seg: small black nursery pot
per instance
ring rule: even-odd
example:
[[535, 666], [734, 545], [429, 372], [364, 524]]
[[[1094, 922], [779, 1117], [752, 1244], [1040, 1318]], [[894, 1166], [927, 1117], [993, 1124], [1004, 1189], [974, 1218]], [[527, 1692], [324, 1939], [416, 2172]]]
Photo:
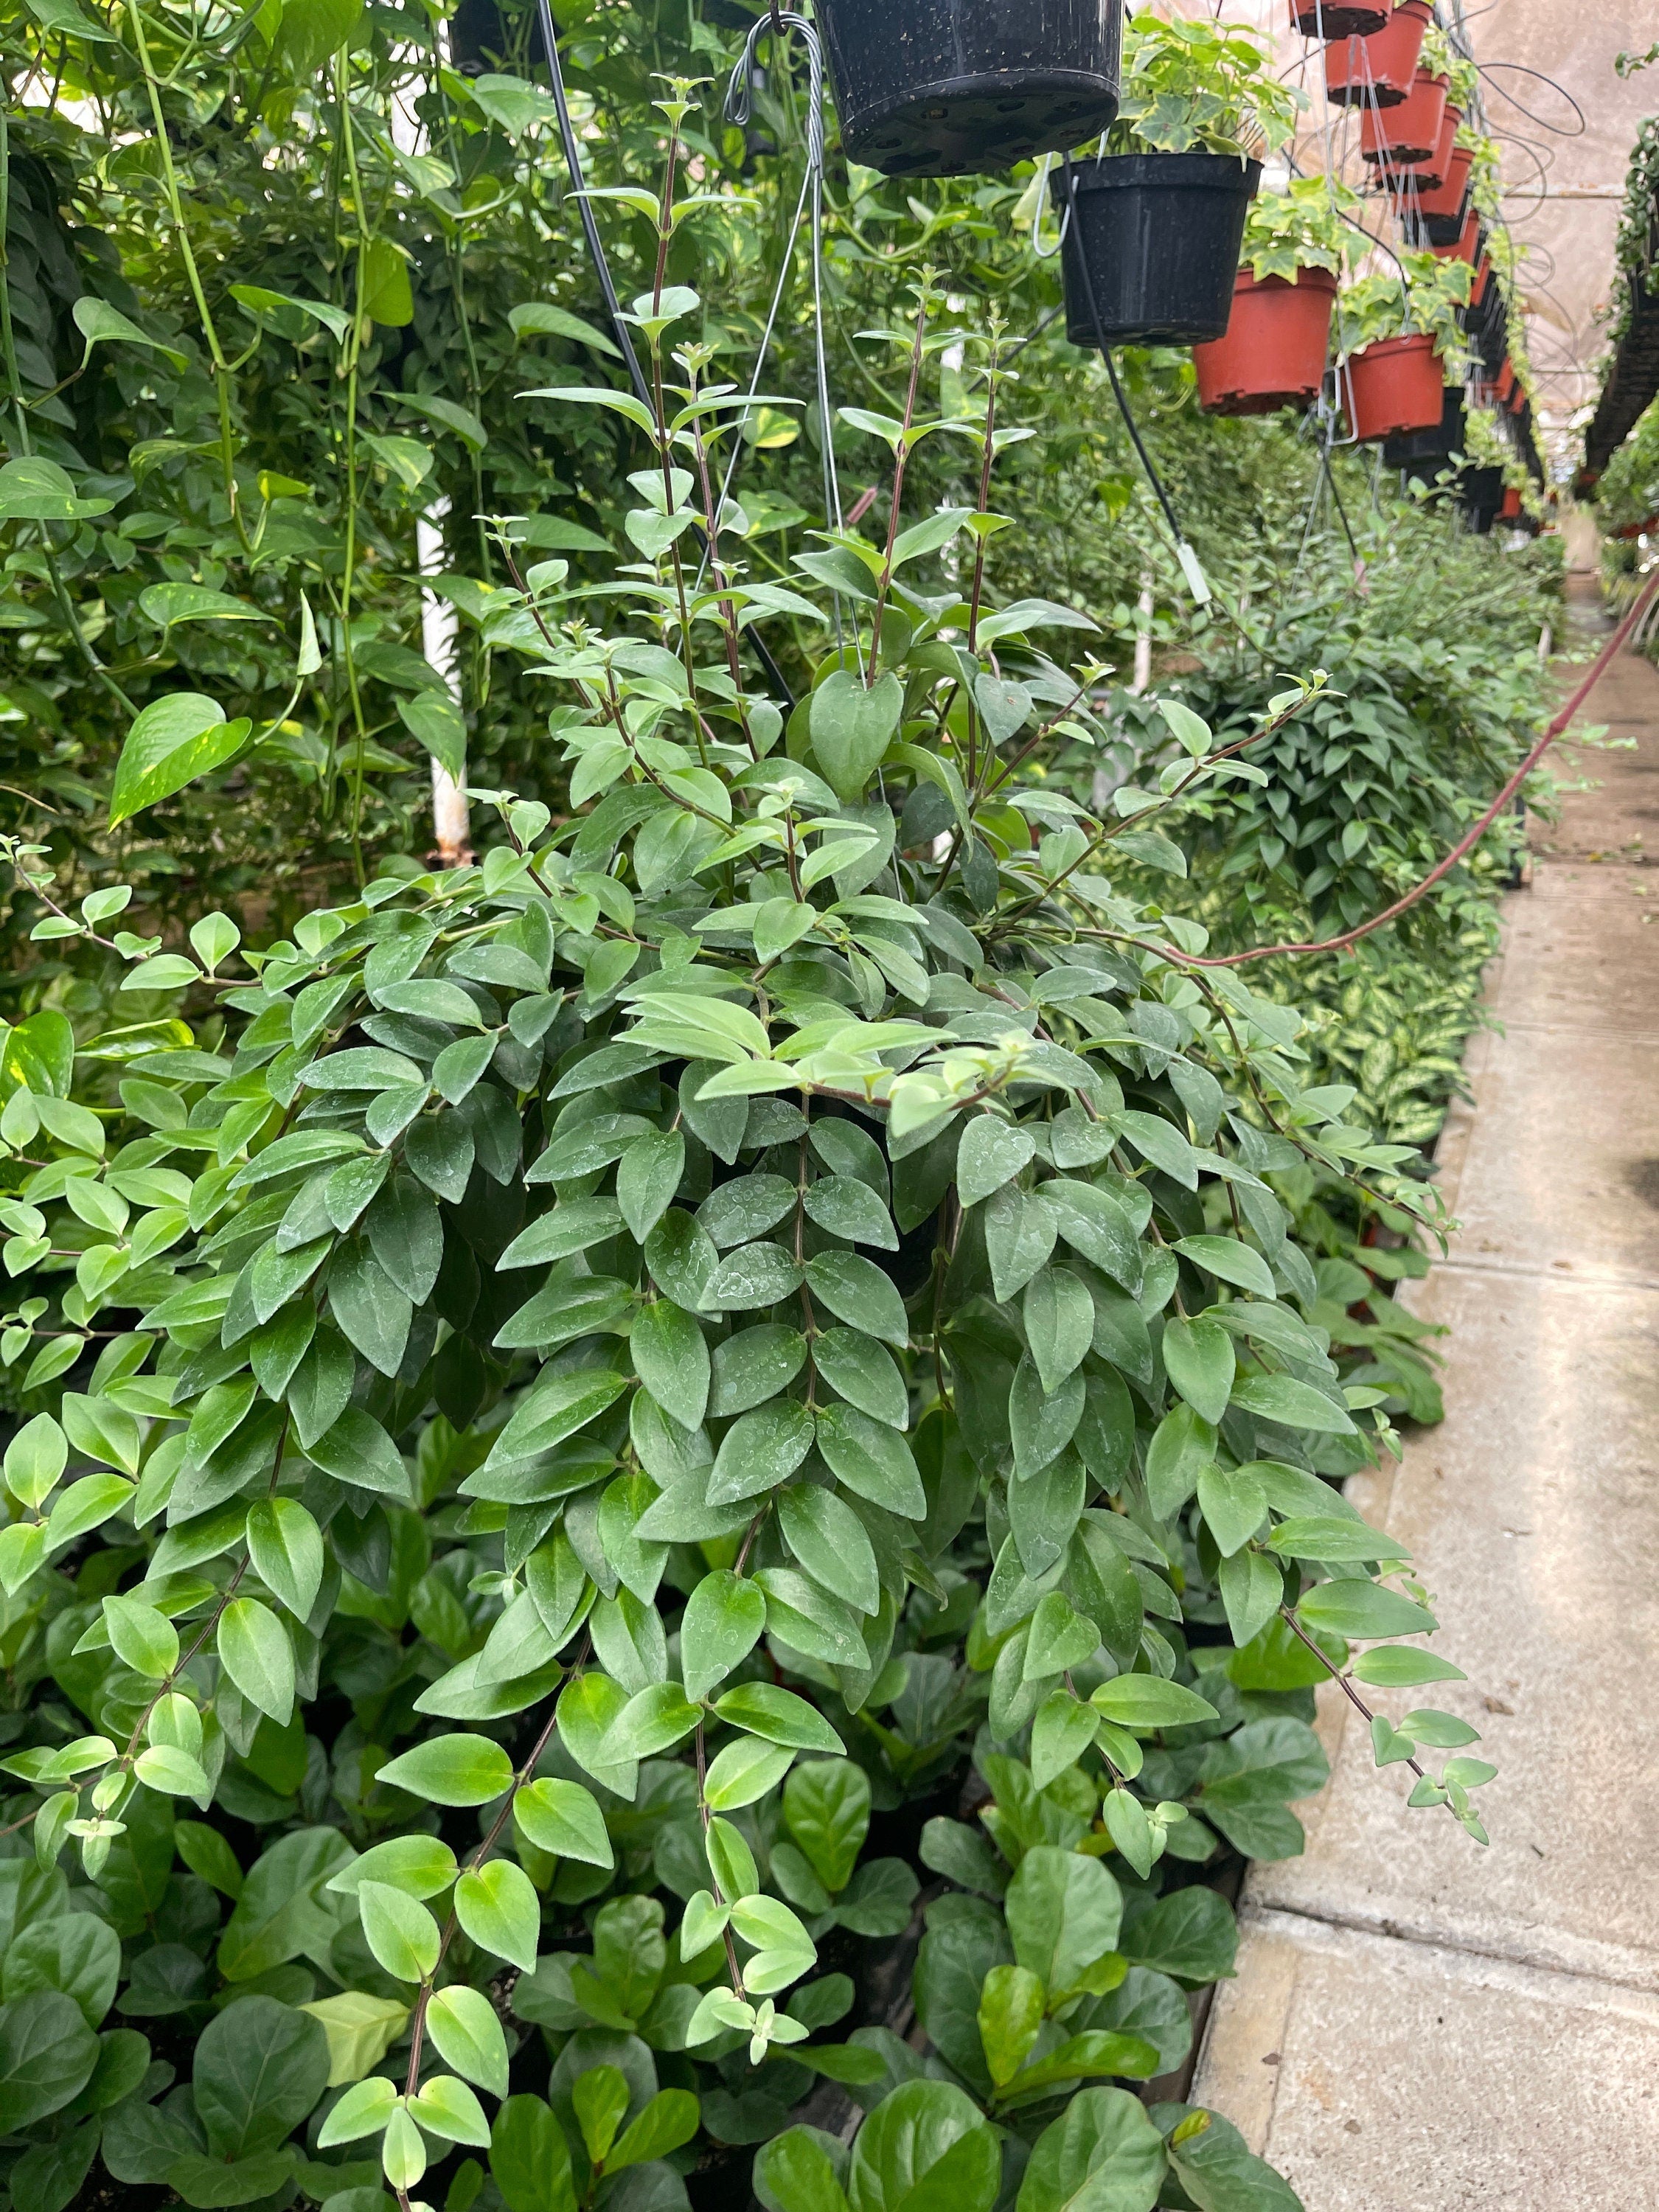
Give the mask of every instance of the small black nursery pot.
[[1117, 0], [816, 0], [816, 15], [825, 41], [845, 149], [850, 158], [892, 176], [940, 176], [998, 172], [1038, 154], [1073, 148], [1109, 127], [1118, 110], [1122, 13]]
[[1187, 345], [1216, 340], [1228, 330], [1248, 207], [1261, 182], [1260, 163], [1211, 153], [1155, 153], [1117, 156], [1078, 164], [1052, 179], [1054, 204], [1062, 222], [1071, 210], [1063, 252], [1067, 334], [1073, 343], [1085, 347], [1127, 343]]

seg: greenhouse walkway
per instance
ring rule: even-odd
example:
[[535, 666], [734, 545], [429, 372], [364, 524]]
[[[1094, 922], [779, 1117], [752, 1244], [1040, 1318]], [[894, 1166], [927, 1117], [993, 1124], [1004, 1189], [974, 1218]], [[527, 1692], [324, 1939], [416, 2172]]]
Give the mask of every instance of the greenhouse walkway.
[[[1653, 1868], [1659, 1820], [1659, 669], [1625, 653], [1592, 699], [1588, 715], [1633, 750], [1561, 750], [1557, 774], [1597, 785], [1565, 799], [1559, 825], [1534, 825], [1532, 886], [1507, 901], [1504, 949], [1488, 981], [1499, 1032], [1477, 1037], [1469, 1059], [1474, 1103], [1454, 1114], [1439, 1146], [1443, 1187], [1462, 1227], [1450, 1255], [1417, 1291], [1416, 1310], [1449, 1327], [1444, 1425], [1414, 1438], [1399, 1470], [1350, 1490], [1363, 1512], [1412, 1546], [1443, 1628], [1437, 1645], [1470, 1680], [1382, 1698], [1389, 1713], [1437, 1702], [1477, 1725], [1500, 1775], [1478, 1800], [1493, 1844], [1480, 1850], [1444, 1813], [1406, 1812], [1401, 1767], [1375, 1770], [1368, 1734], [1336, 1698], [1321, 1717], [1334, 1779], [1302, 1812], [1310, 1832], [1304, 1858], [1254, 1869], [1245, 1892], [1237, 1979], [1219, 1990], [1193, 2095], [1227, 2113], [1297, 2189], [1309, 2212], [1581, 2212], [1588, 2205], [1659, 2205], [1659, 1911]], [[1609, 627], [1583, 599], [1572, 611], [1588, 642]]]

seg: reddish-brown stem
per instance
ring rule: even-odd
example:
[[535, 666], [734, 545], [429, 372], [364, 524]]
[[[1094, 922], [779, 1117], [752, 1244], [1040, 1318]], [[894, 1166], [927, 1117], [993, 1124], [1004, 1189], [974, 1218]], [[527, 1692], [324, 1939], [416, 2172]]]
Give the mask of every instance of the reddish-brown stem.
[[902, 434], [896, 454], [891, 501], [883, 571], [873, 617], [871, 659], [866, 676], [866, 688], [874, 687], [879, 662], [883, 619], [891, 583], [893, 558], [899, 528], [909, 450], [908, 434], [913, 424], [925, 349], [927, 303], [925, 289], [919, 307], [902, 423]]
[[[517, 1793], [532, 1778], [556, 1729], [556, 1698], [531, 1753], [515, 1774], [501, 1809], [488, 1832], [471, 1856], [463, 1871], [472, 1871], [486, 1862], [510, 1821]], [[434, 1976], [428, 1976], [421, 1985], [412, 2017], [411, 2042], [405, 2094], [413, 2096], [418, 2089], [427, 2010], [434, 1988]], [[438, 1964], [442, 1964], [459, 1923], [453, 1905], [441, 1933]], [[571, 1674], [580, 1674], [591, 1651], [591, 1638], [586, 1637]]]

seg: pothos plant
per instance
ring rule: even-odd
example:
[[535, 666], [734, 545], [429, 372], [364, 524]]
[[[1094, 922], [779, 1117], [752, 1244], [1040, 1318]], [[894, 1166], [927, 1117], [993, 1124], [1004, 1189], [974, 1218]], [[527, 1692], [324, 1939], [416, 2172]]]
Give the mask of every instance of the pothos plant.
[[[1011, 2185], [1030, 2212], [1095, 2185], [1121, 2204], [1293, 2203], [1218, 2117], [1085, 2084], [1147, 2080], [1180, 2049], [1181, 1989], [1229, 1970], [1231, 1914], [1200, 1881], [1218, 1832], [1249, 1851], [1299, 1848], [1291, 1801], [1323, 1778], [1305, 1692], [1334, 1677], [1428, 1803], [1483, 1836], [1468, 1794], [1487, 1778], [1452, 1715], [1373, 1715], [1364, 1691], [1455, 1676], [1413, 1640], [1437, 1625], [1406, 1554], [1332, 1486], [1391, 1438], [1376, 1387], [1341, 1385], [1279, 1181], [1307, 1171], [1389, 1187], [1405, 1155], [1348, 1119], [1351, 1093], [1306, 1084], [1296, 1016], [1206, 958], [1204, 930], [1114, 889], [1113, 854], [1155, 851], [1166, 811], [1230, 777], [1321, 688], [1294, 684], [1231, 745], [1170, 701], [1179, 758], [1103, 821], [1019, 770], [1050, 739], [1088, 734], [1097, 666], [1068, 671], [1036, 641], [1089, 626], [1047, 600], [995, 605], [983, 573], [1012, 380], [1000, 333], [953, 330], [926, 274], [903, 329], [904, 414], [864, 420], [894, 451], [886, 539], [826, 532], [785, 586], [749, 574], [720, 467], [745, 404], [673, 331], [697, 302], [660, 280], [633, 306], [655, 404], [591, 386], [550, 396], [622, 415], [647, 459], [614, 581], [576, 588], [556, 562], [524, 574], [508, 626], [571, 765], [571, 817], [497, 793], [505, 837], [477, 866], [386, 877], [258, 951], [210, 914], [179, 951], [119, 929], [118, 888], [62, 911], [34, 848], [11, 850], [50, 935], [125, 965], [137, 1020], [84, 1039], [44, 1012], [6, 1038], [4, 1262], [18, 1289], [0, 1347], [18, 1406], [0, 1551], [13, 1706], [0, 2068], [15, 2203], [62, 2207], [92, 2164], [209, 2207], [390, 2187], [403, 2207], [470, 2147], [511, 2212], [674, 2207], [702, 2144], [771, 2141], [757, 2185], [786, 2212], [899, 2207], [924, 2172], [982, 2212]], [[853, 2001], [819, 1946], [908, 1923], [915, 1869], [862, 1854], [873, 1808], [957, 1768], [969, 1737], [990, 1796], [976, 1830], [937, 1815], [921, 1856], [946, 1878], [916, 1971], [929, 2057], [866, 2021], [845, 2044], [821, 2040]], [[781, 606], [825, 635], [810, 696], [782, 700], [756, 684], [747, 631]], [[980, 503], [901, 524], [910, 453], [948, 434], [977, 456]], [[129, 738], [129, 796], [152, 804], [199, 766], [190, 714]], [[781, 2129], [817, 2075], [870, 2109], [850, 2154]], [[668, 187], [631, 202], [665, 244], [696, 207], [675, 198], [687, 96], [665, 100]], [[963, 347], [982, 397], [973, 416], [926, 412], [930, 363]], [[155, 2058], [141, 2030], [99, 2031], [125, 1967], [125, 2014], [204, 2028]], [[453, 2172], [451, 2204], [486, 2186], [477, 2160]], [[246, 1869], [246, 1825], [285, 1832]]]

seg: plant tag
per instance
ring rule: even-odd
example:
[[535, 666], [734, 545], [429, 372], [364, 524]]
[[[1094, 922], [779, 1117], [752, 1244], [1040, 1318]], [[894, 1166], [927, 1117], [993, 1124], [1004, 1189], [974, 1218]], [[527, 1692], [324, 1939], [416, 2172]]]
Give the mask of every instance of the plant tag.
[[1183, 539], [1177, 544], [1177, 556], [1184, 576], [1196, 604], [1200, 607], [1207, 605], [1214, 595], [1194, 549]]

